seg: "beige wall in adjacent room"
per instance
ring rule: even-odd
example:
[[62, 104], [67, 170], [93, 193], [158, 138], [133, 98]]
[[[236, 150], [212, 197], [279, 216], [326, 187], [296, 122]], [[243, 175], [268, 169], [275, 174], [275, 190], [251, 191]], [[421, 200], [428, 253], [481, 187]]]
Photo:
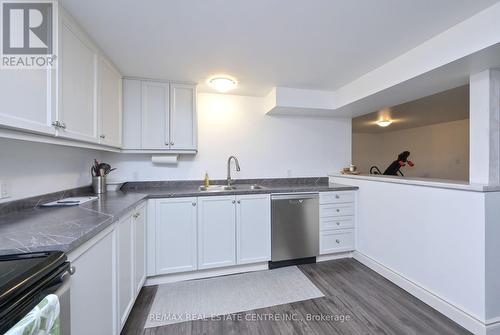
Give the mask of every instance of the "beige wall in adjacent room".
[[469, 177], [469, 119], [443, 123], [426, 126], [376, 134], [368, 133], [353, 133], [352, 144], [352, 161], [362, 173], [368, 173], [371, 166], [377, 165], [383, 173], [391, 162], [395, 160], [400, 152], [407, 150], [411, 152], [410, 158], [415, 164], [414, 168], [404, 167], [401, 171], [408, 177], [440, 178], [466, 181]]

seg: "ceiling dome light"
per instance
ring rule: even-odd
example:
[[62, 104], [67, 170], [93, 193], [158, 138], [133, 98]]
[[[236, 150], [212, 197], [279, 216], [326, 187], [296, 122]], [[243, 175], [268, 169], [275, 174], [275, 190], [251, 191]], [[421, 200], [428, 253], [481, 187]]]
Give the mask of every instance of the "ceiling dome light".
[[377, 125], [381, 127], [386, 127], [392, 124], [393, 121], [389, 119], [384, 119], [386, 120], [380, 120], [376, 122]]
[[209, 79], [208, 82], [209, 86], [216, 90], [220, 92], [226, 92], [235, 88], [237, 84], [236, 80], [227, 76], [221, 76], [223, 75], [219, 76], [215, 76]]

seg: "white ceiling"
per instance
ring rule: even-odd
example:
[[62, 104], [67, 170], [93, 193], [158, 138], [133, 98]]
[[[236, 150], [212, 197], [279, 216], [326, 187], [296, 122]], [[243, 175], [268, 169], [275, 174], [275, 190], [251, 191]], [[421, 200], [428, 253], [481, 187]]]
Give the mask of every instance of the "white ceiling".
[[124, 75], [195, 82], [200, 83], [200, 91], [208, 91], [204, 81], [211, 75], [223, 72], [235, 76], [240, 82], [235, 94], [264, 96], [274, 86], [327, 90], [333, 90], [420, 44], [424, 41], [497, 2], [496, 0], [288, 0], [60, 0], [64, 7], [70, 12], [120, 69]]
[[[352, 129], [353, 133], [382, 133], [446, 122], [461, 120], [469, 118], [469, 85], [465, 85], [416, 100], [404, 103], [390, 108], [353, 118], [352, 121]], [[381, 119], [390, 119], [394, 122], [387, 127], [380, 127], [375, 122]]]

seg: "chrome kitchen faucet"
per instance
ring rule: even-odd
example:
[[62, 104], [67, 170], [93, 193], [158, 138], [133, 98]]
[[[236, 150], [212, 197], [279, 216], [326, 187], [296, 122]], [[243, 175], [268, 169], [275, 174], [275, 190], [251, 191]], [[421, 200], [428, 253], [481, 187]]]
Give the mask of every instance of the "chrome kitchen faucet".
[[230, 156], [228, 159], [227, 164], [227, 186], [231, 186], [231, 185], [233, 181], [231, 177], [231, 160], [234, 159], [236, 166], [236, 171], [240, 172], [240, 167], [238, 159], [234, 156]]

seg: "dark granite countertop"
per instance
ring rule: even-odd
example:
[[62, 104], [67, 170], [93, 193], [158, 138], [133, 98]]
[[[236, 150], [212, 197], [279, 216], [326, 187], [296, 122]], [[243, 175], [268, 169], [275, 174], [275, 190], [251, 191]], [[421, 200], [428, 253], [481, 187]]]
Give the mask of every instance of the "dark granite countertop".
[[[233, 185], [237, 189], [226, 191], [200, 191], [199, 186], [204, 182], [200, 181], [178, 182], [179, 181], [156, 182], [136, 182], [126, 183], [121, 189], [128, 193], [138, 193], [147, 194], [149, 198], [189, 197], [208, 196], [234, 195], [255, 194], [287, 193], [306, 192], [318, 192], [348, 190], [355, 190], [358, 188], [341, 184], [328, 184], [328, 178], [286, 178], [282, 179], [241, 179], [236, 181]], [[257, 184], [263, 186], [263, 189], [251, 190], [243, 186]], [[218, 180], [210, 182], [213, 185], [225, 185], [226, 181]]]
[[10, 213], [0, 216], [0, 255], [41, 251], [58, 250], [69, 252], [75, 249], [115, 222], [128, 211], [146, 198], [145, 194], [134, 193], [130, 194], [120, 192], [110, 192], [96, 200], [79, 206], [69, 207], [38, 207]]
[[[358, 188], [339, 184], [328, 184], [328, 178], [297, 178], [295, 179], [268, 179], [238, 180], [234, 185], [249, 184], [260, 184], [266, 188], [259, 190], [238, 189], [230, 191], [218, 192], [203, 192], [198, 189], [201, 181], [149, 182], [138, 182], [128, 183], [123, 186], [121, 191], [107, 193], [100, 196], [98, 200], [75, 207], [68, 207], [48, 208], [38, 207], [38, 204], [48, 202], [70, 195], [79, 195], [88, 194], [89, 188], [84, 188], [76, 191], [55, 193], [14, 202], [10, 204], [0, 206], [0, 255], [38, 251], [59, 250], [66, 252], [71, 252], [118, 220], [122, 216], [131, 210], [141, 202], [149, 198], [186, 197], [228, 195], [332, 191], [347, 190], [354, 190]], [[211, 183], [223, 183], [221, 180]]]

